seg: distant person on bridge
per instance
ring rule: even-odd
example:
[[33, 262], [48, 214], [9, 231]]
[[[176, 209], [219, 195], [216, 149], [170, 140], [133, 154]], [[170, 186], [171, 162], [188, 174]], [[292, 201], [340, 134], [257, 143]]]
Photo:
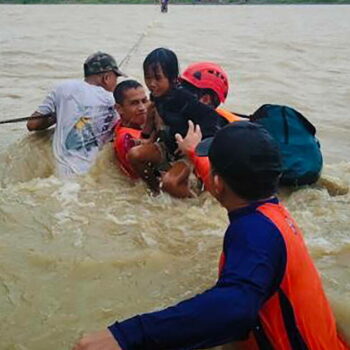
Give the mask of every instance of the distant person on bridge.
[[169, 0], [160, 0], [161, 8], [161, 12], [163, 13], [167, 13], [168, 11], [168, 6]]

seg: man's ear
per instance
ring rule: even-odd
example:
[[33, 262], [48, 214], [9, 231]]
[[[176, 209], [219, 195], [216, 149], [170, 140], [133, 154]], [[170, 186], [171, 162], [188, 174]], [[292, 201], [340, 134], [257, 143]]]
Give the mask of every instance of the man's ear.
[[123, 109], [122, 105], [121, 105], [117, 103], [115, 103], [115, 108], [120, 116], [123, 114]]
[[220, 196], [223, 194], [225, 187], [224, 182], [221, 176], [217, 174], [213, 174], [213, 193], [215, 196], [216, 197]]
[[109, 81], [108, 77], [108, 73], [101, 73], [100, 76], [99, 80], [100, 84], [100, 86], [107, 90], [108, 90], [108, 85], [109, 87], [108, 81]]

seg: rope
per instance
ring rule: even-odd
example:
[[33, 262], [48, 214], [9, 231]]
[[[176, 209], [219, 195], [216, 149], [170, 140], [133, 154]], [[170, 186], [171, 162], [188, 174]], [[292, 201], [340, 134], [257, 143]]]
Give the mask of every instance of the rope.
[[44, 117], [42, 116], [37, 116], [35, 117], [27, 117], [21, 118], [11, 119], [0, 121], [0, 124], [14, 123], [24, 121], [26, 121], [30, 119], [36, 119]]
[[138, 39], [134, 45], [129, 51], [127, 54], [120, 63], [120, 66], [124, 66], [123, 65], [128, 63], [134, 51], [136, 52], [137, 49], [140, 45], [143, 39], [146, 35], [145, 31], [144, 33], [141, 34], [141, 35]]
[[146, 30], [140, 35], [135, 43], [130, 49], [126, 55], [121, 61], [119, 65], [122, 66], [125, 64], [127, 65], [130, 60], [130, 59], [135, 52], [136, 52], [140, 45], [142, 41], [149, 33], [148, 31], [153, 27], [156, 22], [154, 18], [153, 21], [148, 25]]
[[[130, 49], [126, 55], [122, 60], [119, 65], [120, 67], [128, 63], [133, 54], [136, 52], [145, 36], [148, 34], [148, 30], [149, 30], [153, 27], [155, 23], [155, 19], [153, 19], [153, 20], [147, 27], [146, 31], [145, 31], [140, 35], [135, 43]], [[27, 121], [31, 119], [39, 119], [47, 116], [33, 116], [29, 117], [11, 119], [0, 121], [0, 124], [14, 123], [18, 122]]]

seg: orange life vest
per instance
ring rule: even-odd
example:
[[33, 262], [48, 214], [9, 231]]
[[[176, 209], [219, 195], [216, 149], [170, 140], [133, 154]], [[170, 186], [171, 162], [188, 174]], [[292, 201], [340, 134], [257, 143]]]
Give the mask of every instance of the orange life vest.
[[141, 130], [125, 127], [118, 123], [115, 128], [115, 132], [114, 147], [116, 157], [118, 161], [117, 163], [121, 170], [128, 176], [135, 179], [138, 177], [133, 170], [127, 158], [127, 154], [132, 146], [132, 139], [140, 139]]
[[321, 280], [309, 254], [300, 230], [288, 212], [281, 204], [265, 203], [256, 209], [274, 223], [283, 236], [287, 252], [286, 270], [279, 288], [265, 303], [259, 313], [260, 325], [263, 331], [258, 337], [254, 337], [245, 343], [241, 343], [240, 348], [250, 350], [262, 349], [285, 350], [345, 350], [349, 348], [337, 333], [335, 319], [322, 287]]
[[207, 157], [198, 157], [195, 152], [195, 150], [191, 150], [187, 155], [191, 163], [193, 164], [194, 168], [194, 172], [197, 178], [198, 178], [203, 182], [205, 190], [210, 191], [210, 188], [211, 184], [209, 174], [210, 176], [210, 171], [211, 167], [210, 165], [209, 158]]
[[245, 120], [247, 119], [238, 116], [222, 108], [218, 107], [217, 109], [216, 107], [216, 112], [219, 114], [230, 123], [237, 121], [240, 121]]

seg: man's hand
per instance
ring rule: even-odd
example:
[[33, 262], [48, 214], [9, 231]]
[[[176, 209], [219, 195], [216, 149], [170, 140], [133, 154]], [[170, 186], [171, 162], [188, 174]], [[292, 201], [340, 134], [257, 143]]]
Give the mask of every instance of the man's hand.
[[200, 142], [202, 138], [202, 134], [199, 125], [194, 125], [192, 121], [190, 120], [189, 119], [188, 125], [189, 125], [187, 134], [186, 135], [184, 139], [180, 134], [175, 134], [176, 141], [178, 145], [178, 152], [183, 154], [185, 155], [194, 150]]
[[31, 115], [29, 120], [27, 122], [27, 127], [28, 131], [44, 130], [53, 125], [56, 123], [56, 116], [57, 115], [53, 114], [44, 115], [36, 111]]
[[110, 331], [108, 330], [104, 330], [97, 332], [88, 334], [83, 336], [79, 341], [71, 350], [122, 350]]

